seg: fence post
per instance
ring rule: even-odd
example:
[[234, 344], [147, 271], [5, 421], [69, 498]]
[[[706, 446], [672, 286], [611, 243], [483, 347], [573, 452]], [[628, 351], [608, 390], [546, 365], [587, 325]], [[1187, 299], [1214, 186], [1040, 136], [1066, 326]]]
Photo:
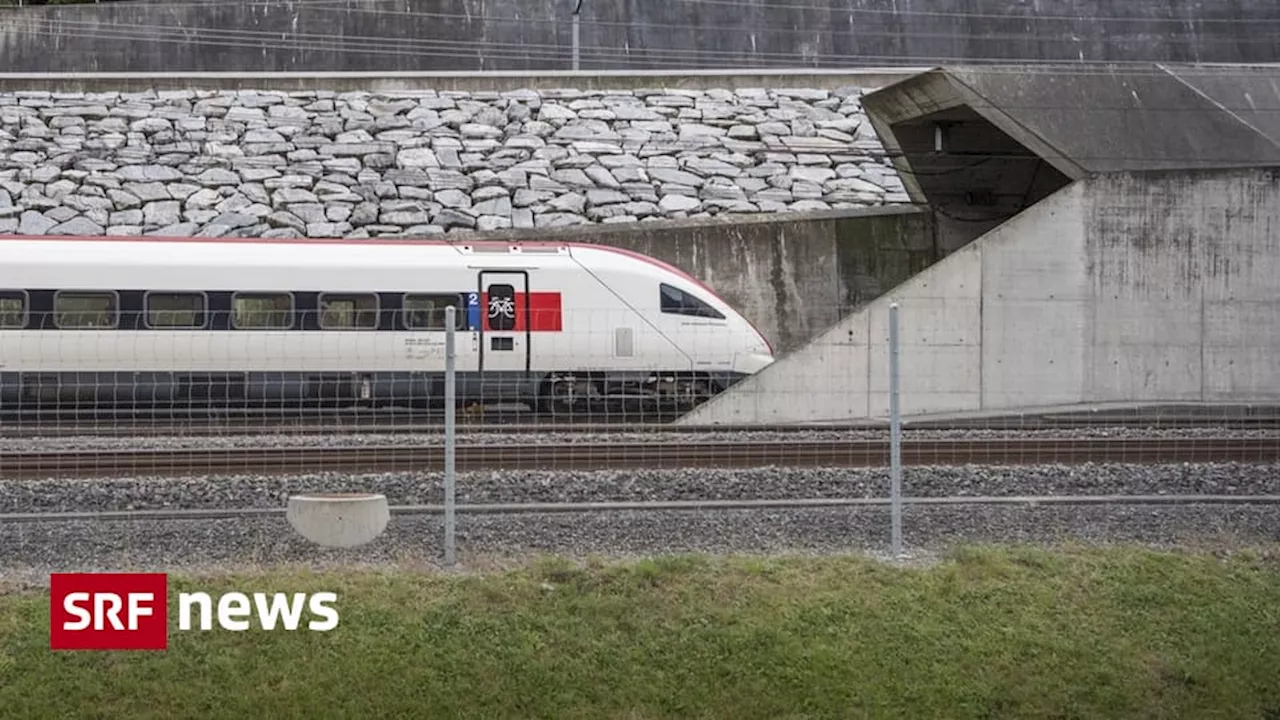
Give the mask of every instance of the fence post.
[[446, 565], [456, 564], [455, 531], [455, 493], [456, 489], [455, 464], [455, 417], [456, 403], [455, 348], [456, 308], [448, 305], [445, 309], [446, 336], [445, 351], [445, 430], [444, 491], [445, 561]]
[[899, 305], [895, 302], [889, 305], [889, 388], [890, 422], [891, 532], [892, 553], [896, 556], [901, 555], [902, 551], [901, 423], [899, 399], [899, 382], [900, 378], [899, 359]]
[[580, 19], [579, 15], [582, 3], [582, 0], [578, 0], [573, 11], [572, 18], [572, 69], [577, 72], [580, 68]]

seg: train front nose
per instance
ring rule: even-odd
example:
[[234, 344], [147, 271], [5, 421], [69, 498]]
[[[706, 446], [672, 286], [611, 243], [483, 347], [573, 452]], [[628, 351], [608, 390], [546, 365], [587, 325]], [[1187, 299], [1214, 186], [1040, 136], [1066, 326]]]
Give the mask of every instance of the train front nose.
[[735, 372], [748, 375], [757, 373], [774, 362], [775, 358], [772, 346], [764, 336], [752, 327], [750, 333], [755, 342], [748, 342], [743, 350], [736, 354], [734, 364]]
[[745, 352], [736, 354], [734, 362], [734, 372], [745, 375], [749, 375], [757, 373], [774, 362], [775, 358], [771, 353], [751, 352]]

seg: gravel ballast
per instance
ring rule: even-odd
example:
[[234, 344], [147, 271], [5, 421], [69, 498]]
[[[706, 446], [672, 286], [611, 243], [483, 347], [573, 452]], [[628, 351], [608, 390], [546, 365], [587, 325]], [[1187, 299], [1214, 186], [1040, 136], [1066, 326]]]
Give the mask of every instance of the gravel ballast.
[[[442, 551], [442, 517], [437, 514], [393, 515], [386, 533], [370, 546], [335, 552], [310, 545], [294, 533], [282, 514], [229, 519], [0, 522], [0, 577], [39, 576], [53, 570], [223, 568], [292, 563], [389, 563], [435, 561]], [[462, 559], [537, 553], [628, 555], [679, 552], [880, 552], [887, 548], [889, 525], [887, 506], [837, 508], [473, 514], [459, 515], [458, 540]], [[1280, 539], [1280, 505], [1248, 504], [1117, 505], [1009, 505], [907, 506], [904, 538], [911, 552], [930, 552], [958, 542], [1134, 542], [1154, 544], [1275, 542]], [[764, 468], [748, 470], [684, 470], [557, 472], [510, 471], [459, 474], [457, 499], [461, 503], [573, 502], [886, 497], [890, 481], [886, 469], [802, 469]], [[290, 494], [323, 491], [373, 491], [385, 493], [392, 505], [434, 504], [443, 501], [440, 473], [402, 473], [369, 475], [227, 476], [0, 482], [0, 513], [44, 513], [122, 510], [284, 508]], [[1280, 465], [1221, 464], [969, 467], [913, 467], [904, 469], [904, 494], [910, 497], [1066, 495], [1280, 495]]]
[[[484, 471], [458, 474], [456, 501], [463, 503], [582, 502], [887, 497], [890, 488], [887, 468], [766, 468], [734, 470], [699, 469], [579, 471]], [[443, 503], [443, 473], [406, 472], [370, 474], [249, 475], [72, 480], [62, 479], [0, 481], [0, 513], [247, 508], [284, 508], [290, 495], [315, 492], [376, 492], [385, 494], [391, 506]], [[925, 497], [960, 496], [1170, 494], [1259, 495], [1280, 493], [1280, 465], [1226, 464], [1113, 465], [1109, 464], [1013, 466], [911, 467], [903, 469], [903, 495]]]

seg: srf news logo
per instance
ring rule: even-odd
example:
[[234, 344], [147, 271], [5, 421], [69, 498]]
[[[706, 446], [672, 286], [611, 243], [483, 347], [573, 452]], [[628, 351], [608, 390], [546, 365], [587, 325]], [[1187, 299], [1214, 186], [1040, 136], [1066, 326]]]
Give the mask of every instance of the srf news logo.
[[[52, 574], [50, 600], [50, 646], [52, 650], [165, 650], [168, 644], [169, 597], [167, 575], [162, 573], [87, 573], [83, 574]], [[203, 592], [177, 594], [178, 628], [184, 631], [193, 629], [193, 615], [198, 614], [198, 626], [202, 631], [212, 630], [215, 621], [224, 630], [245, 631], [254, 626], [253, 617], [263, 630], [274, 630], [278, 626], [293, 632], [301, 626], [305, 608], [316, 618], [305, 623], [308, 630], [324, 632], [337, 628], [339, 613], [330, 605], [338, 600], [336, 594], [327, 592], [311, 594], [226, 593], [215, 598]]]

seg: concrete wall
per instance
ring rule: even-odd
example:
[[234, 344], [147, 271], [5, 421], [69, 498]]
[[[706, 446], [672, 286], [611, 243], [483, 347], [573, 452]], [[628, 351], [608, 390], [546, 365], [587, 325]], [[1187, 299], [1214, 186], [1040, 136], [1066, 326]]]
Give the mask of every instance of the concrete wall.
[[[780, 354], [797, 350], [856, 308], [933, 264], [938, 258], [931, 213], [908, 208], [887, 208], [878, 210], [820, 214], [806, 218], [782, 219], [675, 221], [626, 226], [579, 228], [557, 234], [560, 239], [595, 243], [631, 249], [668, 261], [702, 280], [755, 324]], [[526, 237], [529, 233], [507, 233], [501, 237]]]
[[887, 324], [889, 302], [901, 304], [902, 411], [905, 415], [999, 410], [1084, 402], [1275, 401], [1280, 394], [1280, 236], [1272, 231], [1280, 220], [1280, 179], [1266, 171], [1102, 175], [1070, 185], [868, 305], [804, 348], [683, 419], [690, 424], [846, 420], [886, 416], [888, 407]]
[[[582, 68], [847, 67], [851, 65], [924, 64], [964, 59], [1262, 62], [1280, 59], [1280, 41], [1269, 24], [1280, 18], [1280, 6], [1265, 2], [1243, 3], [1232, 0], [1050, 0], [1031, 3], [1007, 0], [809, 0], [803, 3], [750, 0], [717, 3], [592, 0], [581, 4], [581, 64]], [[110, 3], [22, 8], [0, 14], [0, 65], [10, 72], [344, 70], [457, 70], [570, 69], [573, 8], [578, 0], [472, 0], [391, 4], [352, 0], [317, 3], [207, 1], [175, 4]]]

